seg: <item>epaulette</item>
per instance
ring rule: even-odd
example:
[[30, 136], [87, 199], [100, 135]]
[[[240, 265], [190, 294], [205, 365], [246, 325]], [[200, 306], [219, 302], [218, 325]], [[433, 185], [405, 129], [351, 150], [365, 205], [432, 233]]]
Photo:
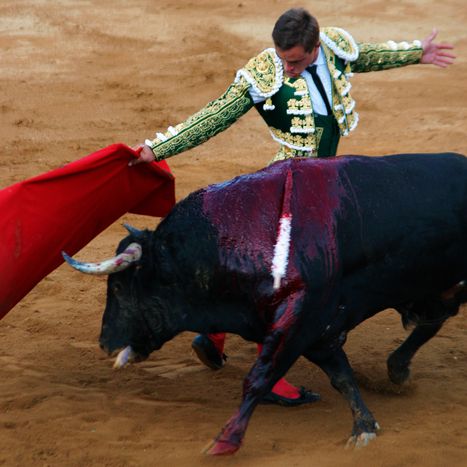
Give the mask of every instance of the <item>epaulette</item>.
[[352, 36], [346, 31], [340, 28], [334, 27], [321, 28], [320, 37], [321, 41], [340, 58], [346, 61], [354, 61], [358, 58], [359, 52], [358, 46]]
[[243, 77], [254, 89], [260, 95], [267, 98], [270, 97], [276, 93], [282, 85], [283, 75], [283, 68], [280, 60], [273, 48], [268, 48], [256, 56], [249, 60], [247, 64], [237, 72], [235, 81], [239, 81]]

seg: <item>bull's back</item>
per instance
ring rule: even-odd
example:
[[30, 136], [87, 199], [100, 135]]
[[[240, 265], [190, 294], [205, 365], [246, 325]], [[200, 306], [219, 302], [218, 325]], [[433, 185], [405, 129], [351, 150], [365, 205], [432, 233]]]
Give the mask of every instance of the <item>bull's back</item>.
[[[292, 218], [288, 274], [303, 274], [304, 268], [314, 270], [310, 281], [326, 280], [344, 268], [358, 268], [362, 262], [377, 263], [392, 249], [396, 254], [406, 251], [408, 255], [423, 254], [443, 243], [456, 242], [466, 234], [467, 159], [461, 155], [449, 154], [407, 154], [379, 157], [349, 156], [326, 159], [293, 159], [276, 163], [255, 173], [237, 177], [227, 182], [211, 186], [194, 193], [178, 204], [161, 226], [176, 246], [183, 245], [187, 256], [177, 261], [186, 260], [190, 268], [196, 255], [201, 256], [206, 269], [214, 268], [216, 273], [233, 273], [247, 277], [270, 277], [280, 217], [288, 213]], [[291, 189], [290, 196], [286, 196], [287, 186]]]
[[368, 249], [368, 254], [373, 250], [379, 255], [378, 248], [386, 249], [409, 238], [419, 239], [419, 245], [446, 241], [458, 237], [466, 239], [467, 221], [467, 158], [458, 154], [447, 153], [443, 154], [407, 154], [387, 156], [378, 158], [356, 157], [349, 158], [346, 167], [341, 173], [341, 183], [345, 188], [346, 198], [341, 207], [342, 218], [349, 220], [341, 229], [354, 239], [360, 239], [363, 247]]
[[[308, 232], [305, 224], [314, 223], [312, 228], [316, 230], [318, 224], [329, 222], [332, 218], [352, 220], [352, 216], [359, 217], [366, 222], [385, 223], [398, 220], [420, 219], [430, 211], [430, 215], [445, 218], [450, 212], [467, 216], [467, 158], [459, 154], [445, 153], [441, 154], [402, 154], [379, 157], [359, 156], [348, 156], [326, 159], [294, 159], [278, 162], [255, 173], [241, 176], [221, 184], [213, 185], [202, 191], [203, 203], [203, 213], [208, 217], [223, 236], [240, 238], [245, 245], [260, 234], [262, 244], [274, 241], [277, 233], [277, 222], [286, 209], [290, 210], [296, 227]], [[292, 189], [289, 206], [284, 206], [287, 173], [291, 173]]]
[[[432, 209], [433, 215], [438, 213], [443, 216], [452, 209], [457, 211], [466, 205], [467, 199], [467, 158], [461, 155], [450, 153], [442, 154], [405, 154], [380, 157], [349, 157], [345, 168], [341, 173], [342, 182], [346, 187], [347, 194], [353, 198], [366, 214], [378, 216], [378, 212], [384, 210], [383, 214], [395, 214], [394, 218], [418, 212], [420, 216], [429, 205]], [[463, 214], [467, 215], [464, 208]]]

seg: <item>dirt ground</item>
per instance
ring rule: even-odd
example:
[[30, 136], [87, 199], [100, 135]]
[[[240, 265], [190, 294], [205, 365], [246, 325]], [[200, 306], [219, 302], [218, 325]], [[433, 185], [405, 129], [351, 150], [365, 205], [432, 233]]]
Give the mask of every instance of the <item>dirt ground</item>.
[[[202, 366], [190, 352], [191, 333], [180, 335], [143, 363], [121, 371], [112, 371], [112, 362], [99, 350], [97, 341], [105, 298], [105, 278], [87, 277], [62, 266], [45, 279], [0, 322], [0, 465], [11, 466], [361, 466], [467, 466], [467, 317], [465, 308], [419, 353], [414, 361], [411, 381], [401, 389], [390, 384], [385, 371], [385, 358], [406, 336], [395, 313], [389, 309], [360, 326], [350, 336], [346, 347], [366, 401], [383, 429], [367, 449], [344, 450], [351, 427], [350, 410], [319, 369], [301, 359], [289, 373], [289, 380], [320, 392], [323, 400], [311, 406], [290, 409], [260, 405], [254, 414], [242, 449], [232, 458], [212, 458], [201, 453], [239, 404], [242, 379], [255, 357], [255, 346], [233, 335], [227, 340], [228, 365], [215, 373]], [[67, 163], [118, 141], [133, 145], [181, 120], [223, 92], [239, 67], [257, 52], [270, 45], [270, 31], [278, 15], [296, 2], [271, 0], [133, 0], [1, 0], [0, 5], [0, 147], [1, 188]], [[398, 2], [350, 0], [338, 3], [319, 0], [305, 4], [323, 24], [344, 27], [361, 41], [408, 40], [425, 37], [435, 25], [440, 30], [439, 39], [455, 44], [458, 60], [448, 71], [424, 65], [353, 77], [353, 93], [361, 119], [358, 130], [340, 144], [340, 153], [377, 155], [401, 152], [467, 151], [467, 11], [464, 0], [403, 0]], [[194, 189], [264, 167], [277, 149], [260, 117], [253, 110], [227, 131], [202, 146], [168, 161], [177, 179], [177, 199], [181, 199]], [[157, 219], [127, 214], [81, 251], [78, 258], [100, 259], [111, 255], [123, 234], [122, 221], [141, 227], [155, 227]]]

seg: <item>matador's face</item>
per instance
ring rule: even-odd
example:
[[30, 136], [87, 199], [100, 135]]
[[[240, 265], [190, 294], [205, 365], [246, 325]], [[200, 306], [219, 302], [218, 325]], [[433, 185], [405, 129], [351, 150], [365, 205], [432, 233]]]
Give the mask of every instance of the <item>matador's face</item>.
[[283, 64], [284, 70], [287, 76], [291, 78], [296, 78], [309, 66], [317, 59], [320, 45], [319, 43], [309, 52], [307, 52], [302, 45], [298, 45], [286, 50], [276, 47], [276, 52]]

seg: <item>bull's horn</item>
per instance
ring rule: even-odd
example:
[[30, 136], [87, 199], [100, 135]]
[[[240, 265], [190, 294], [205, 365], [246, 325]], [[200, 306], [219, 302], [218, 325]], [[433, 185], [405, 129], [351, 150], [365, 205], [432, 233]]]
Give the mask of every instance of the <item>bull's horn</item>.
[[72, 258], [64, 252], [61, 253], [66, 262], [79, 271], [87, 274], [102, 275], [110, 274], [121, 271], [129, 267], [133, 263], [139, 260], [142, 255], [142, 248], [140, 244], [136, 243], [131, 243], [123, 252], [110, 259], [95, 263], [90, 263], [80, 262]]
[[123, 225], [127, 231], [135, 237], [138, 238], [142, 236], [143, 232], [143, 231], [136, 228], [126, 223], [123, 224]]

